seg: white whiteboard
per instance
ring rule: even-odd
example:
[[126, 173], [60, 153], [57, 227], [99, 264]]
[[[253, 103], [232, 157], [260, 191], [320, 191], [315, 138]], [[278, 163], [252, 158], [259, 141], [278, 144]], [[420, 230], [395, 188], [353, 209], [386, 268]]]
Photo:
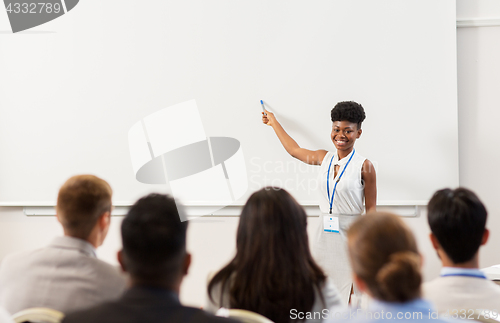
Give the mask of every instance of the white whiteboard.
[[283, 185], [303, 203], [313, 203], [318, 199], [314, 186], [318, 167], [301, 165], [286, 153], [271, 129], [261, 123], [259, 100], [263, 99], [289, 133], [301, 146], [312, 149], [334, 149], [329, 136], [331, 128], [330, 110], [337, 101], [354, 100], [365, 106], [367, 118], [363, 125], [363, 134], [356, 144], [357, 151], [375, 163], [377, 169], [379, 201], [426, 201], [437, 188], [458, 185], [458, 160], [455, 1], [415, 0], [368, 0], [274, 1], [192, 0], [180, 1], [82, 0], [70, 13], [24, 33], [10, 34], [7, 14], [0, 10], [0, 66], [0, 204], [34, 205], [55, 203], [58, 188], [69, 176], [80, 173], [93, 173], [109, 181], [115, 192], [114, 203], [127, 204], [149, 191], [168, 191], [168, 185], [148, 185], [137, 182], [130, 162], [127, 134], [133, 124], [160, 109], [192, 99], [196, 99], [207, 136], [234, 137], [240, 141], [247, 165], [249, 189], [246, 195], [266, 184]]

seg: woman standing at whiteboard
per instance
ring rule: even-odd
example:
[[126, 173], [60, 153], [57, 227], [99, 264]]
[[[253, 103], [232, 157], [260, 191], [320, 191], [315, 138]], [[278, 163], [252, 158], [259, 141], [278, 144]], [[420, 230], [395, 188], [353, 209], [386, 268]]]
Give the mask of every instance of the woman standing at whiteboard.
[[317, 165], [321, 167], [319, 177], [320, 200], [319, 205], [321, 213], [313, 247], [313, 255], [339, 290], [342, 298], [346, 303], [349, 301], [352, 289], [352, 275], [346, 251], [346, 232], [350, 225], [365, 211], [375, 210], [376, 204], [376, 175], [372, 163], [357, 152], [354, 147], [355, 142], [362, 135], [361, 125], [365, 118], [364, 108], [359, 104], [351, 101], [337, 103], [331, 112], [332, 126], [331, 139], [337, 151], [318, 150], [314, 151], [302, 148], [287, 133], [276, 119], [273, 113], [266, 111], [267, 115], [263, 114], [263, 123], [272, 127], [285, 149], [291, 156], [311, 165]]

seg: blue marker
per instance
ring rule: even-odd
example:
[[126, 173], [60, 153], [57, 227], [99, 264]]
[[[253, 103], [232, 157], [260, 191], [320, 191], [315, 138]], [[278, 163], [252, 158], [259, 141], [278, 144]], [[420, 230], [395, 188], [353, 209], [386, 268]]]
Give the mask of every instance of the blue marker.
[[264, 104], [262, 100], [260, 100], [260, 102], [262, 106], [263, 111], [265, 116], [267, 116], [266, 110], [264, 106]]

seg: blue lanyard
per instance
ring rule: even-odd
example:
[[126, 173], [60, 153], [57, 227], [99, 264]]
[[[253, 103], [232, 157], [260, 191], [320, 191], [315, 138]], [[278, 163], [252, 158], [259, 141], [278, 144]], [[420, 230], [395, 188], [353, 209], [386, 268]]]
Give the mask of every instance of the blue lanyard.
[[458, 274], [459, 273], [455, 274], [447, 274], [441, 275], [441, 277], [456, 276], [472, 277], [476, 278], [487, 279], [487, 277], [485, 275], [481, 274], [474, 274], [462, 273]]
[[330, 214], [332, 214], [332, 210], [333, 200], [334, 198], [337, 185], [344, 173], [346, 169], [349, 164], [355, 153], [355, 149], [354, 149], [352, 154], [345, 166], [338, 179], [336, 180], [331, 198], [330, 199], [329, 180], [330, 179], [329, 175], [331, 167], [331, 166], [334, 156], [332, 156], [329, 166], [328, 170], [327, 179], [327, 190], [330, 207]]

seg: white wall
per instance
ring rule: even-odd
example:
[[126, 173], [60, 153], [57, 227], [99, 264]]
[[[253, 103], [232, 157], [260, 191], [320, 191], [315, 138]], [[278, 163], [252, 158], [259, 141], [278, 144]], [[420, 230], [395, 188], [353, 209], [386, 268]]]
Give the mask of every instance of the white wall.
[[[459, 139], [460, 185], [474, 190], [485, 203], [489, 213], [488, 226], [491, 231], [490, 240], [486, 246], [482, 248], [480, 260], [482, 267], [500, 263], [500, 255], [497, 250], [500, 245], [500, 191], [496, 182], [499, 176], [496, 172], [500, 165], [500, 137], [496, 131], [500, 117], [500, 41], [500, 26], [457, 28], [458, 72]], [[457, 18], [462, 19], [470, 19], [493, 18], [500, 22], [500, 1], [488, 0], [458, 0], [457, 5]]]
[[[486, 204], [490, 214], [488, 225], [492, 232], [490, 242], [481, 251], [481, 267], [500, 263], [500, 255], [497, 251], [500, 241], [500, 200], [496, 183], [496, 169], [500, 163], [499, 137], [495, 131], [500, 115], [499, 103], [500, 99], [500, 63], [498, 59], [500, 55], [500, 27], [482, 27], [478, 28], [461, 28], [457, 30], [458, 40], [459, 140], [460, 158], [460, 184], [476, 191]], [[234, 252], [236, 230], [238, 222], [238, 217], [213, 217], [191, 221], [188, 234], [188, 247], [194, 256], [191, 270], [183, 285], [181, 296], [182, 301], [188, 304], [199, 306], [203, 304], [206, 277], [209, 272], [217, 269], [230, 259]], [[54, 217], [25, 217], [21, 208], [0, 207], [0, 258], [13, 251], [35, 248], [47, 244], [53, 236], [61, 234], [62, 230]], [[425, 280], [431, 279], [439, 273], [439, 263], [431, 247], [427, 237], [429, 231], [426, 221], [425, 210], [421, 210], [420, 217], [405, 220], [416, 234], [421, 251], [425, 256], [424, 269]], [[500, 5], [498, 1], [475, 0], [458, 0], [457, 5], [457, 17], [462, 18], [500, 18]], [[98, 252], [103, 259], [116, 264], [115, 255], [120, 246], [119, 233], [120, 217], [113, 217], [112, 224], [108, 239]], [[317, 225], [318, 217], [309, 217], [308, 229], [311, 237], [314, 226]], [[432, 157], [425, 156], [425, 152], [421, 152], [422, 168], [429, 166], [424, 162]]]
[[500, 1], [496, 0], [457, 0], [457, 19], [471, 19], [478, 18], [476, 19], [493, 18], [500, 18]]

